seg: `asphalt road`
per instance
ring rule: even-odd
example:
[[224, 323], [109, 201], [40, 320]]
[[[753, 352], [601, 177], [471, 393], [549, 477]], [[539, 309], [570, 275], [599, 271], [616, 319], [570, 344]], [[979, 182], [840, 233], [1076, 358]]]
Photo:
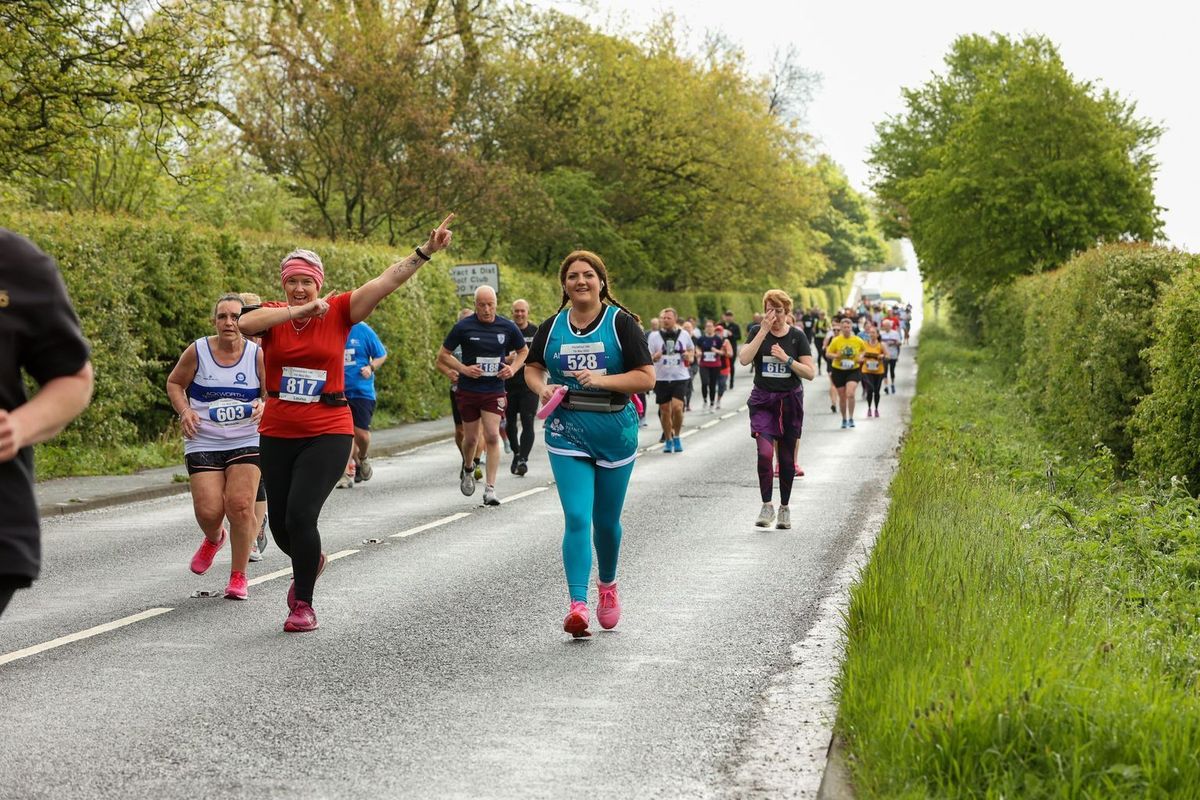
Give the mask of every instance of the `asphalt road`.
[[[376, 463], [373, 481], [333, 493], [321, 519], [325, 550], [337, 555], [317, 585], [318, 632], [284, 634], [286, 574], [252, 586], [250, 602], [191, 598], [193, 591], [223, 589], [230, 551], [224, 549], [208, 575], [196, 578], [186, 567], [199, 538], [186, 495], [51, 519], [44, 522], [45, 571], [33, 589], [18, 593], [0, 625], [0, 796], [25, 798], [163, 797], [702, 797], [759, 795], [742, 767], [760, 754], [764, 691], [790, 664], [790, 647], [811, 634], [818, 608], [885, 492], [912, 389], [914, 369], [910, 351], [901, 363], [901, 393], [884, 397], [882, 419], [858, 418], [858, 428], [844, 432], [829, 409], [825, 377], [808, 386], [807, 416], [790, 532], [753, 528], [760, 504], [745, 410], [749, 381], [743, 376], [718, 415], [690, 414], [684, 454], [658, 453], [656, 423], [641, 436], [650, 451], [639, 459], [626, 505], [619, 577], [624, 614], [617, 630], [576, 641], [560, 631], [567, 600], [561, 562], [561, 511], [540, 441], [525, 479], [501, 470], [499, 509], [459, 494], [454, 448], [445, 442]], [[17, 651], [154, 609], [161, 610], [117, 629], [3, 663]], [[251, 580], [288, 568], [273, 546], [250, 571]]]

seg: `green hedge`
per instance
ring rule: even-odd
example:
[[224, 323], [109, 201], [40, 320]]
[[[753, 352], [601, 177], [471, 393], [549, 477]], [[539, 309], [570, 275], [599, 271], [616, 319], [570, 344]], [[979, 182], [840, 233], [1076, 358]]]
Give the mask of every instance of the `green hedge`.
[[1152, 390], [1136, 408], [1133, 419], [1135, 464], [1141, 474], [1163, 482], [1173, 476], [1185, 477], [1193, 493], [1200, 493], [1200, 362], [1198, 347], [1200, 340], [1200, 316], [1197, 312], [1197, 302], [1200, 298], [1200, 258], [1193, 258], [1189, 268], [1179, 273], [1159, 301], [1154, 320], [1154, 341], [1145, 354], [1150, 365]]
[[[210, 320], [214, 300], [226, 291], [253, 291], [266, 299], [281, 298], [277, 267], [282, 256], [295, 247], [309, 247], [320, 253], [327, 267], [326, 290], [349, 290], [378, 275], [399, 253], [386, 247], [213, 229], [186, 223], [102, 216], [0, 211], [0, 224], [26, 236], [57, 259], [93, 350], [97, 389], [91, 407], [55, 443], [60, 447], [101, 448], [155, 440], [171, 429], [174, 418], [165, 395], [165, 379], [187, 343], [212, 331]], [[380, 409], [401, 420], [430, 419], [449, 412], [446, 381], [433, 367], [436, 354], [461, 302], [447, 271], [454, 258], [441, 255], [379, 307], [369, 320], [389, 349], [390, 359], [377, 377]], [[760, 307], [760, 293], [664, 293], [642, 290], [620, 291], [621, 276], [614, 274], [618, 297], [647, 320], [667, 304], [677, 307], [683, 315], [712, 316], [730, 307], [743, 323]], [[554, 276], [526, 273], [501, 264], [501, 310], [520, 296], [530, 301], [532, 318], [538, 322], [557, 310], [562, 292]], [[824, 295], [824, 290], [801, 290], [805, 305]]]
[[[1106, 446], [1123, 466], [1132, 460], [1135, 448], [1133, 409], [1151, 392], [1152, 366], [1145, 352], [1151, 344], [1157, 303], [1174, 276], [1195, 270], [1196, 256], [1143, 243], [1101, 246], [1079, 255], [1055, 271], [1020, 279], [1014, 285], [993, 292], [984, 303], [981, 325], [984, 338], [1001, 357], [1023, 391], [1026, 403], [1047, 430], [1076, 452], [1089, 453], [1097, 446]], [[1148, 417], [1141, 434], [1148, 437], [1153, 426]], [[1200, 445], [1200, 440], [1192, 439], [1191, 450]]]

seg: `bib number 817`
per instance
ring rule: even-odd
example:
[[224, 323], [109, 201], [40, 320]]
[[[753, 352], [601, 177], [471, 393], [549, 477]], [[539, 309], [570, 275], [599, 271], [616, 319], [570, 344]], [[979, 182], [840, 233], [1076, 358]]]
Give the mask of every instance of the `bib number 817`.
[[285, 391], [289, 394], [295, 394], [311, 396], [316, 393], [318, 386], [318, 381], [309, 379], [289, 377], [284, 380]]

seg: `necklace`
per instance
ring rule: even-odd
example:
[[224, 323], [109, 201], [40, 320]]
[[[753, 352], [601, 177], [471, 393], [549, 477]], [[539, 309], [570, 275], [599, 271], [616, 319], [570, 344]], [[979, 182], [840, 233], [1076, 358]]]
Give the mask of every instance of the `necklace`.
[[582, 325], [576, 324], [571, 318], [570, 312], [568, 316], [568, 319], [573, 331], [577, 335], [582, 335], [587, 328], [593, 323], [599, 315], [603, 313], [603, 306], [601, 305], [599, 312], [592, 317], [588, 322]]
[[302, 332], [309, 324], [312, 320], [311, 316], [298, 326], [294, 320], [290, 321], [294, 331], [299, 336]]

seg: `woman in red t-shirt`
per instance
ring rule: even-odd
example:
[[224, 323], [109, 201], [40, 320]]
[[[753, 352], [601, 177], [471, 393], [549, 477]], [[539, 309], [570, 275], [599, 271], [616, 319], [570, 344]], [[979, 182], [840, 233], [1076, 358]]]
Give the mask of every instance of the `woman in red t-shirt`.
[[248, 312], [239, 319], [239, 327], [246, 335], [261, 335], [268, 401], [260, 425], [260, 459], [267, 494], [270, 525], [276, 543], [292, 560], [294, 579], [288, 593], [289, 615], [284, 625], [284, 631], [309, 631], [319, 627], [312, 605], [314, 583], [326, 563], [317, 526], [321, 508], [343, 472], [353, 439], [352, 417], [344, 394], [344, 348], [351, 326], [367, 318], [382, 299], [405, 283], [433, 254], [449, 245], [453, 234], [447, 227], [455, 215], [450, 214], [415, 253], [389, 266], [382, 274], [350, 292], [319, 296], [325, 273], [320, 257], [309, 250], [295, 250], [281, 262], [281, 280], [287, 301], [266, 303], [259, 309]]

